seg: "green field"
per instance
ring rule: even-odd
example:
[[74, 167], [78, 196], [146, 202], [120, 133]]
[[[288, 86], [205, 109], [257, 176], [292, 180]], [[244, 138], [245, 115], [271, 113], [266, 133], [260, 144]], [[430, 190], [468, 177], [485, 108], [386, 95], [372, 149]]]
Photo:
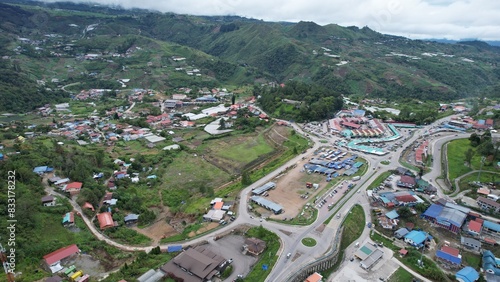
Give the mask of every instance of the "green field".
[[265, 141], [264, 137], [260, 134], [255, 138], [247, 139], [240, 143], [236, 145], [226, 146], [221, 147], [219, 151], [215, 154], [218, 156], [223, 158], [227, 158], [241, 163], [248, 163], [256, 159], [260, 156], [271, 152], [275, 149], [271, 146]]
[[[448, 147], [447, 152], [448, 162], [449, 178], [452, 183], [454, 179], [464, 174], [473, 170], [477, 170], [481, 169], [481, 154], [475, 153], [472, 159], [471, 163], [471, 167], [466, 166], [465, 161], [465, 153], [470, 147], [475, 151], [474, 147], [470, 146], [470, 141], [467, 139], [460, 139], [458, 140], [454, 140], [448, 143]], [[491, 163], [485, 162], [482, 166], [482, 171], [497, 171]]]
[[413, 277], [413, 275], [405, 269], [401, 267], [399, 267], [389, 278], [387, 281], [390, 282], [412, 281]]
[[384, 172], [380, 175], [371, 183], [367, 189], [368, 190], [372, 190], [377, 187], [381, 185], [392, 173], [391, 171], [387, 171], [385, 172]]

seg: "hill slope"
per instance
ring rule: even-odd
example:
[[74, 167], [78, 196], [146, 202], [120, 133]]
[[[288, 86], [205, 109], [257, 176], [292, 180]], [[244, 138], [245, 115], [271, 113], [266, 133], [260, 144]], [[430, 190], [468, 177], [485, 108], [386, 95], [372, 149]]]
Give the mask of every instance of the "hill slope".
[[[9, 56], [7, 70], [18, 64], [17, 75], [25, 79], [25, 84], [36, 90], [35, 80], [56, 78], [67, 82], [131, 78], [133, 87], [149, 87], [161, 90], [181, 86], [216, 86], [223, 83], [237, 85], [266, 81], [284, 82], [290, 79], [319, 83], [337, 93], [362, 97], [396, 99], [403, 97], [425, 100], [446, 100], [479, 95], [498, 95], [495, 90], [500, 86], [500, 48], [474, 41], [451, 44], [413, 40], [378, 33], [368, 28], [344, 27], [333, 24], [320, 26], [312, 22], [286, 23], [271, 23], [237, 17], [200, 17], [135, 10], [131, 11], [74, 4], [57, 3], [58, 11], [41, 8], [30, 2], [24, 2], [32, 4], [17, 6], [5, 3], [0, 6], [2, 42], [1, 56]], [[202, 70], [203, 78], [189, 77], [173, 70], [176, 68], [197, 68]], [[90, 62], [82, 59], [88, 52], [102, 55], [101, 60]], [[185, 57], [183, 64], [172, 60], [173, 56]], [[15, 89], [15, 85], [1, 83], [5, 89]], [[0, 110], [18, 109], [26, 107], [4, 107]], [[18, 38], [29, 38], [29, 44]]]

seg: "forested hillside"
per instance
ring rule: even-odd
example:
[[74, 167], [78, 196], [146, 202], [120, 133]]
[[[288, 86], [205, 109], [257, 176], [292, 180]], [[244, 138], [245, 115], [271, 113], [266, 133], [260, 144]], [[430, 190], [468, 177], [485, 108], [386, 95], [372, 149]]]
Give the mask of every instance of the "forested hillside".
[[[454, 99], [475, 96], [497, 96], [500, 83], [500, 48], [476, 41], [451, 44], [414, 40], [378, 33], [366, 27], [343, 27], [333, 24], [321, 26], [312, 22], [284, 23], [266, 22], [232, 16], [224, 17], [201, 17], [137, 10], [130, 10], [65, 3], [44, 4], [26, 1], [12, 1], [0, 5], [0, 15], [2, 70], [0, 111], [12, 111], [29, 110], [48, 101], [60, 101], [65, 95], [59, 92], [43, 92], [35, 80], [57, 78], [60, 83], [99, 80], [115, 80], [125, 76], [132, 79], [135, 87], [150, 87], [161, 91], [183, 86], [258, 85], [269, 82], [286, 83], [291, 80], [317, 84], [330, 90], [334, 96], [339, 94], [361, 98], [381, 98], [395, 100], [406, 97], [422, 100], [448, 101]], [[203, 68], [204, 79], [183, 76], [170, 71], [175, 67]], [[101, 61], [82, 61], [82, 57], [90, 52], [104, 56]], [[171, 60], [173, 56], [186, 57], [185, 66]], [[14, 96], [20, 98], [16, 103], [10, 102]], [[115, 53], [123, 55], [119, 57], [110, 57]], [[29, 38], [29, 43], [20, 39]]]

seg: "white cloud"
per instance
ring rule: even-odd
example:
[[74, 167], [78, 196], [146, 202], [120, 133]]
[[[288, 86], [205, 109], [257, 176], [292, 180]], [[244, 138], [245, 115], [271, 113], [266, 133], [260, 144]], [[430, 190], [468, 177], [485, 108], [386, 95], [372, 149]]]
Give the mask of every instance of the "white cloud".
[[[328, 1], [318, 0], [271, 0], [165, 0], [93, 0], [101, 4], [120, 5], [125, 8], [141, 8], [158, 10], [162, 12], [169, 12], [198, 15], [236, 15], [271, 21], [313, 21], [321, 25], [335, 23], [343, 26], [354, 25], [361, 27], [366, 26], [383, 33], [400, 35], [415, 38], [446, 38], [450, 39], [473, 38], [479, 38], [485, 40], [500, 40], [500, 1], [496, 0], [349, 0], [332, 0]], [[89, 2], [78, 0], [68, 0], [74, 2]], [[46, 0], [46, 2], [55, 2], [58, 0]]]

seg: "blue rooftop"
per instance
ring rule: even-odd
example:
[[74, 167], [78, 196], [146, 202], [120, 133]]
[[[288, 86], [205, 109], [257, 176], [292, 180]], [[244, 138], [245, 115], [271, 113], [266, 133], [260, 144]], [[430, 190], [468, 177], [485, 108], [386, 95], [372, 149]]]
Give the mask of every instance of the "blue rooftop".
[[447, 253], [440, 250], [439, 249], [436, 253], [436, 257], [440, 258], [457, 265], [461, 264], [461, 259], [460, 257], [456, 257], [452, 255]]
[[412, 240], [413, 241], [413, 245], [417, 246], [422, 244], [427, 238], [427, 233], [420, 231], [413, 230], [404, 237], [406, 239]]
[[38, 173], [39, 174], [48, 172], [52, 172], [54, 169], [52, 167], [44, 166], [37, 166], [39, 167], [35, 167], [33, 170], [34, 173]]
[[130, 214], [126, 216], [125, 215], [124, 220], [125, 222], [129, 221], [133, 221], [138, 220], [139, 216], [140, 215], [134, 214]]
[[433, 204], [424, 212], [423, 216], [427, 216], [433, 218], [437, 218], [440, 214], [442, 211], [444, 207], [440, 205], [434, 204]]
[[460, 281], [467, 282], [473, 282], [479, 279], [479, 273], [473, 268], [469, 266], [467, 266], [456, 273], [456, 279]]
[[484, 219], [483, 226], [491, 230], [493, 230], [497, 232], [500, 232], [500, 224], [485, 220]]
[[172, 246], [168, 246], [167, 250], [169, 253], [172, 252], [178, 252], [182, 251], [182, 246], [180, 245], [174, 245]]

